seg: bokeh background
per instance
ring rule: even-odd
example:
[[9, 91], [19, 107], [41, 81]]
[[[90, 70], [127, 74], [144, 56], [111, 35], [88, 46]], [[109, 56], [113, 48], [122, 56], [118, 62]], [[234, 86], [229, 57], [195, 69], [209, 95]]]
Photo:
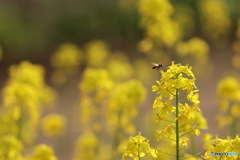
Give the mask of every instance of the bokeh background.
[[[239, 96], [240, 84], [240, 0], [200, 0], [196, 1], [186, 0], [94, 0], [66, 0], [51, 1], [23, 0], [19, 1], [9, 0], [0, 0], [0, 53], [1, 57], [0, 68], [1, 77], [0, 81], [1, 93], [1, 117], [0, 121], [2, 128], [0, 132], [0, 147], [12, 146], [0, 154], [7, 159], [25, 158], [34, 159], [48, 155], [48, 159], [68, 160], [73, 159], [116, 159], [120, 158], [129, 136], [133, 136], [140, 132], [154, 144], [156, 140], [154, 135], [155, 117], [152, 106], [156, 95], [151, 88], [161, 76], [156, 70], [151, 70], [152, 62], [163, 63], [163, 71], [174, 61], [183, 65], [188, 64], [193, 67], [193, 71], [197, 79], [196, 85], [199, 90], [202, 111], [208, 125], [202, 133], [210, 133], [221, 137], [232, 136], [240, 131], [235, 122], [235, 130], [231, 124], [239, 119]], [[202, 150], [201, 136], [196, 140], [198, 152]], [[231, 109], [234, 104], [235, 110]], [[230, 91], [232, 95], [228, 95]]]

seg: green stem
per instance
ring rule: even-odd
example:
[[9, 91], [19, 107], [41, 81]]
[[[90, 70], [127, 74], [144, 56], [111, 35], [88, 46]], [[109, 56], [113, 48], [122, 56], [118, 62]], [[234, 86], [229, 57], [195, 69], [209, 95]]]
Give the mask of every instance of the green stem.
[[139, 147], [139, 143], [138, 145], [138, 160], [140, 160], [140, 156]]
[[176, 155], [175, 155], [161, 151], [158, 147], [158, 151], [162, 153], [176, 157]]
[[176, 140], [170, 138], [165, 136], [162, 136], [165, 138], [175, 142]]
[[236, 131], [236, 121], [234, 117], [233, 120], [233, 121], [231, 125], [231, 132], [230, 130], [231, 134], [231, 138], [234, 138], [235, 137], [237, 132]]
[[178, 89], [176, 89], [176, 160], [179, 160], [180, 159], [179, 150], [179, 122], [177, 118], [178, 118]]

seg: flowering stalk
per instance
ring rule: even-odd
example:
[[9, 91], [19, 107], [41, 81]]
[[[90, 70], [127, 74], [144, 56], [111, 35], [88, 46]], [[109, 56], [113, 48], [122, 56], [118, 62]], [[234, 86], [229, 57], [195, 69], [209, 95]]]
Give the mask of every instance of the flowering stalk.
[[[165, 152], [168, 155], [176, 157], [176, 160], [180, 160], [180, 151], [181, 151], [189, 147], [188, 143], [189, 139], [186, 136], [190, 135], [193, 131], [197, 135], [201, 134], [200, 133], [199, 129], [195, 128], [202, 122], [198, 122], [202, 119], [198, 116], [197, 122], [195, 117], [200, 109], [198, 106], [199, 102], [198, 98], [199, 96], [195, 84], [195, 78], [190, 66], [183, 66], [179, 64], [175, 64], [172, 61], [172, 65], [168, 67], [167, 71], [160, 70], [161, 77], [160, 81], [157, 81], [158, 85], [153, 85], [153, 91], [158, 91], [159, 96], [155, 99], [153, 107], [159, 109], [157, 116], [157, 122], [164, 122], [169, 125], [161, 130], [157, 130], [156, 136], [158, 141], [164, 137], [172, 141], [176, 144], [175, 148], [176, 156]], [[185, 96], [191, 103], [191, 105], [187, 104], [189, 103], [182, 104], [178, 101]], [[174, 115], [174, 124], [168, 119], [172, 119], [172, 115]], [[175, 97], [175, 106], [170, 105]], [[180, 93], [183, 94], [180, 97]], [[163, 153], [163, 151], [158, 151]]]
[[229, 125], [230, 127], [230, 134], [232, 138], [235, 137], [236, 133], [238, 133], [238, 129], [236, 125], [238, 122], [240, 115], [240, 84], [236, 78], [234, 77], [227, 77], [222, 80], [219, 83], [217, 87], [217, 91], [219, 104], [219, 112], [216, 118], [218, 126], [219, 129], [223, 129], [226, 125]]
[[[173, 150], [170, 149], [174, 147], [167, 148], [165, 145], [165, 151], [161, 150], [162, 146], [156, 146], [155, 148], [151, 148], [145, 138], [139, 135], [135, 137], [131, 137], [128, 144], [126, 148], [122, 160], [126, 157], [132, 157], [135, 159], [139, 159], [149, 154], [153, 159], [162, 158], [161, 153], [164, 153], [172, 159], [181, 160], [180, 152], [189, 147], [188, 143], [189, 139], [186, 137], [194, 132], [197, 136], [201, 133], [197, 127], [205, 129], [207, 128], [205, 120], [200, 112], [199, 104], [200, 102], [198, 99], [199, 95], [195, 85], [195, 78], [190, 66], [183, 66], [180, 64], [175, 64], [172, 61], [172, 65], [168, 67], [166, 71], [160, 70], [161, 76], [160, 81], [157, 81], [158, 85], [153, 85], [153, 91], [157, 91], [158, 97], [157, 96], [152, 107], [158, 109], [156, 121], [161, 125], [167, 124], [163, 129], [156, 129], [156, 133], [157, 141], [162, 140], [160, 139], [165, 138], [175, 143], [175, 153], [177, 154], [172, 154]], [[187, 98], [190, 104], [187, 103], [183, 104], [179, 102], [182, 97]], [[183, 156], [189, 158], [193, 156], [188, 156], [185, 155]], [[175, 104], [172, 104], [174, 100], [175, 98]]]

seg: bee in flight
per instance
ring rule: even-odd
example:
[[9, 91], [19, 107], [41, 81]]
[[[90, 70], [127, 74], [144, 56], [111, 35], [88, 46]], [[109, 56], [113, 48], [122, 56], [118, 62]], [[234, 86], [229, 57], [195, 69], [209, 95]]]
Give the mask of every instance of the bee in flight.
[[164, 66], [160, 63], [152, 63], [153, 65], [152, 69], [156, 69], [158, 71]]

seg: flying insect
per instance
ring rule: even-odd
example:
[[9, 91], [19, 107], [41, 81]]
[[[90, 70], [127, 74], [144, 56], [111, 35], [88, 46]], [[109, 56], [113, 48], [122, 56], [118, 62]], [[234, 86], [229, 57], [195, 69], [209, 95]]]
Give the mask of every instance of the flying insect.
[[152, 63], [153, 65], [152, 69], [155, 69], [159, 71], [163, 66], [161, 63]]

